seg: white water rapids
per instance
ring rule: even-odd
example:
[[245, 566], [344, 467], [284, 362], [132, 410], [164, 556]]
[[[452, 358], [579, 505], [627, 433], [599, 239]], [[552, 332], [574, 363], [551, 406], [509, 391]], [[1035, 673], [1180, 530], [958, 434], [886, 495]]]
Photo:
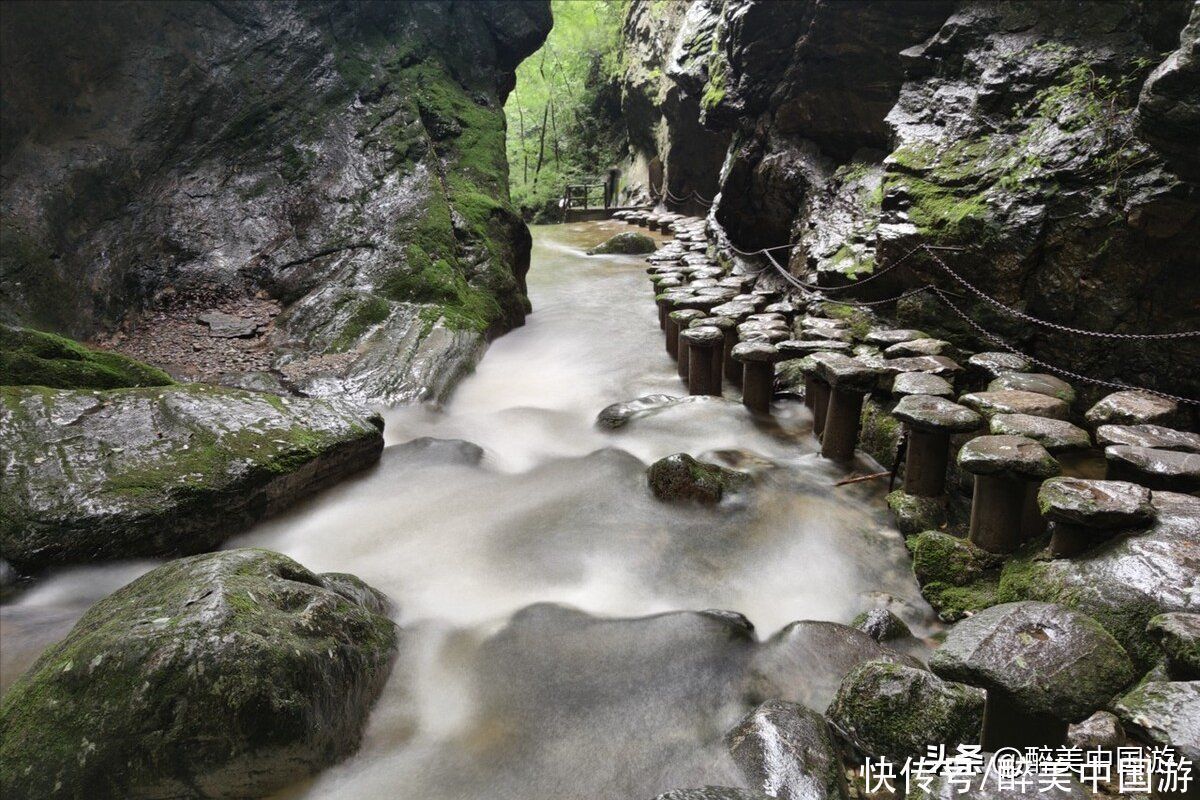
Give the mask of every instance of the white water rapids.
[[[919, 596], [900, 537], [884, 514], [884, 480], [833, 488], [845, 472], [817, 456], [807, 411], [797, 402], [777, 402], [773, 421], [756, 420], [735, 401], [686, 404], [635, 420], [615, 432], [595, 427], [596, 413], [609, 404], [653, 393], [686, 394], [666, 354], [641, 256], [585, 256], [582, 250], [627, 227], [619, 222], [536, 227], [529, 285], [534, 311], [525, 326], [497, 340], [445, 408], [407, 407], [385, 411], [387, 448], [380, 465], [227, 543], [278, 549], [312, 570], [354, 573], [391, 597], [402, 632], [400, 658], [355, 756], [283, 795], [290, 798], [545, 800], [571, 797], [646, 800], [669, 788], [738, 782], [720, 739], [747, 707], [741, 690], [747, 650], [692, 614], [623, 621], [676, 610], [729, 609], [748, 616], [762, 640], [793, 619], [848, 621], [859, 611], [886, 604], [922, 636], [932, 631], [933, 615]], [[49, 577], [5, 608], [4, 684], [96, 600], [151, 567], [150, 563], [81, 567]], [[659, 503], [645, 487], [644, 465], [671, 453], [737, 450], [776, 464], [750, 499], [711, 510]], [[475, 465], [456, 447], [392, 447], [419, 437], [466, 440], [484, 448], [483, 461]]]

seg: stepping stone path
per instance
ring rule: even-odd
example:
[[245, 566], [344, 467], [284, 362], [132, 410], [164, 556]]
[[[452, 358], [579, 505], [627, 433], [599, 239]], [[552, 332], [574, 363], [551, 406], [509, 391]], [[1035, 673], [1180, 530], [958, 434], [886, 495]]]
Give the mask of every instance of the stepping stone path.
[[1022, 414], [1047, 417], [1064, 420], [1068, 417], [1068, 404], [1061, 399], [1040, 393], [1017, 390], [1000, 390], [971, 393], [962, 396], [959, 401], [989, 418], [997, 414]]
[[990, 433], [997, 435], [1013, 435], [1024, 436], [1038, 442], [1052, 454], [1071, 451], [1085, 450], [1091, 447], [1091, 438], [1087, 431], [1067, 421], [1025, 414], [996, 414], [990, 418]]
[[987, 387], [988, 391], [1016, 390], [1036, 393], [1058, 398], [1069, 405], [1074, 403], [1076, 395], [1072, 385], [1052, 375], [1035, 373], [1005, 372], [989, 383]]
[[1093, 426], [1112, 424], [1126, 425], [1147, 424], [1170, 425], [1174, 423], [1179, 415], [1179, 406], [1175, 401], [1145, 392], [1133, 390], [1117, 392], [1109, 395], [1092, 406], [1085, 414], [1086, 421]]

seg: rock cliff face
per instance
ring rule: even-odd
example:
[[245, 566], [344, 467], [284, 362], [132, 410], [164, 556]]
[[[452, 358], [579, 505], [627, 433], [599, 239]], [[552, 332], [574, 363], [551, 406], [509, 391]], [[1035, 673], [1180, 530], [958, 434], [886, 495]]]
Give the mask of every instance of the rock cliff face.
[[[0, 318], [85, 338], [111, 333], [168, 340], [196, 315], [255, 299], [275, 310], [250, 327], [259, 352], [301, 391], [317, 394], [343, 391], [366, 399], [388, 401], [440, 396], [473, 361], [486, 338], [520, 324], [529, 308], [523, 287], [530, 246], [528, 231], [509, 206], [502, 106], [517, 64], [543, 41], [551, 23], [548, 3], [318, 2], [214, 3], [10, 3], [2, 29], [3, 201], [0, 207]], [[238, 359], [212, 371], [237, 371]]]
[[[1200, 382], [1189, 365], [1200, 359], [1197, 339], [1129, 340], [1069, 334], [1019, 318], [970, 291], [950, 271], [1004, 305], [1049, 322], [1100, 332], [1165, 333], [1199, 328], [1200, 194], [1194, 143], [1200, 136], [1200, 107], [1195, 50], [1200, 30], [1200, 6], [1187, 0], [1158, 2], [916, 2], [807, 0], [789, 4], [726, 0], [704, 5], [709, 46], [703, 61], [703, 87], [664, 71], [681, 93], [699, 100], [698, 122], [730, 137], [713, 218], [743, 250], [792, 244], [790, 272], [828, 286], [845, 286], [882, 271], [921, 244], [958, 249], [938, 251], [945, 267], [921, 250], [880, 280], [836, 294], [878, 301], [930, 282], [958, 293], [956, 303], [977, 325], [1039, 359], [1093, 376], [1197, 396]], [[997, 346], [927, 291], [891, 307], [902, 321], [974, 349]], [[634, 3], [630, 20], [649, 14], [652, 3]], [[662, 149], [667, 175], [678, 167], [669, 150]]]

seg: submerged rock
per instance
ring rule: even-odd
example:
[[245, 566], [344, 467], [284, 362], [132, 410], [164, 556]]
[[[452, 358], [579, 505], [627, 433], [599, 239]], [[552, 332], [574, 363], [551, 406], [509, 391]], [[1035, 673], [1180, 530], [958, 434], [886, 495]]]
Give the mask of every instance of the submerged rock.
[[604, 408], [597, 416], [596, 425], [602, 429], [615, 430], [623, 427], [632, 421], [682, 404], [710, 402], [720, 402], [720, 400], [701, 396], [674, 396], [661, 394], [643, 396], [630, 401], [615, 403]]
[[748, 696], [754, 702], [775, 699], [801, 703], [814, 710], [824, 710], [833, 698], [847, 673], [862, 663], [881, 660], [919, 668], [923, 666], [916, 659], [886, 647], [861, 630], [834, 622], [805, 620], [790, 623], [761, 644], [754, 654], [749, 670]]
[[927, 746], [943, 744], [950, 750], [960, 744], [977, 744], [983, 715], [985, 696], [984, 690], [962, 684], [945, 681], [928, 671], [888, 662], [872, 661], [857, 667], [846, 676], [827, 712], [830, 721], [860, 750], [874, 757], [883, 757], [902, 765], [907, 758], [923, 755]]
[[623, 232], [612, 237], [601, 244], [588, 250], [587, 255], [608, 254], [646, 254], [654, 252], [658, 246], [654, 239], [647, 235], [635, 232]]
[[678, 453], [656, 461], [646, 470], [651, 490], [657, 499], [671, 502], [692, 501], [707, 505], [713, 505], [719, 502], [725, 494], [742, 490], [750, 485], [752, 479], [747, 474], [716, 465], [701, 462], [684, 453]]
[[759, 706], [726, 735], [726, 742], [730, 753], [750, 785], [760, 787], [767, 795], [784, 800], [834, 800], [847, 798], [845, 775], [827, 723], [821, 715], [798, 704], [778, 701], [769, 701]]
[[352, 575], [318, 576], [283, 555], [259, 549], [239, 549], [175, 560], [157, 568], [91, 607], [62, 642], [51, 647], [9, 690], [0, 706], [0, 793], [7, 797], [241, 797], [265, 795], [336, 762], [356, 750], [370, 708], [388, 677], [397, 647], [395, 624], [381, 613], [387, 601]]
[[210, 549], [252, 523], [377, 460], [383, 445], [380, 418], [335, 401], [283, 398], [266, 394], [196, 384], [101, 393], [6, 387], [0, 390], [0, 434], [8, 452], [0, 478], [0, 554], [24, 570], [52, 564], [199, 552]]

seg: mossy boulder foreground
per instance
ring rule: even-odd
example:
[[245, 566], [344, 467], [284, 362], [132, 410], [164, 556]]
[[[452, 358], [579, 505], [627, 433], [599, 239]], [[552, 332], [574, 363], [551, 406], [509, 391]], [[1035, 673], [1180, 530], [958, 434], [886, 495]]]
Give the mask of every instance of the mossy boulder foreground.
[[316, 575], [282, 554], [246, 548], [175, 560], [155, 569], [91, 607], [62, 642], [51, 647], [10, 689], [0, 705], [0, 794], [5, 797], [142, 798], [191, 797], [238, 798], [264, 795], [340, 760], [357, 748], [368, 713], [389, 675], [397, 647], [397, 634], [382, 595], [351, 575]]
[[69, 389], [107, 389], [128, 387], [165, 386], [174, 382], [168, 374], [154, 367], [119, 354], [93, 350], [64, 337], [29, 329], [0, 325], [0, 386], [33, 385]]
[[747, 474], [712, 464], [699, 461], [685, 453], [678, 453], [656, 461], [646, 471], [652, 493], [660, 500], [671, 502], [691, 501], [706, 505], [715, 505], [727, 494], [745, 489], [751, 484], [751, 478]]
[[657, 245], [653, 238], [637, 232], [623, 232], [612, 237], [601, 244], [587, 251], [588, 255], [609, 254], [645, 254], [652, 253], [657, 249]]
[[383, 447], [380, 419], [356, 408], [332, 401], [294, 398], [196, 384], [106, 391], [74, 391], [32, 387], [0, 387], [0, 436], [8, 453], [0, 472], [0, 556], [25, 571], [59, 563], [194, 553], [213, 548], [233, 533], [338, 479], [376, 461]]

